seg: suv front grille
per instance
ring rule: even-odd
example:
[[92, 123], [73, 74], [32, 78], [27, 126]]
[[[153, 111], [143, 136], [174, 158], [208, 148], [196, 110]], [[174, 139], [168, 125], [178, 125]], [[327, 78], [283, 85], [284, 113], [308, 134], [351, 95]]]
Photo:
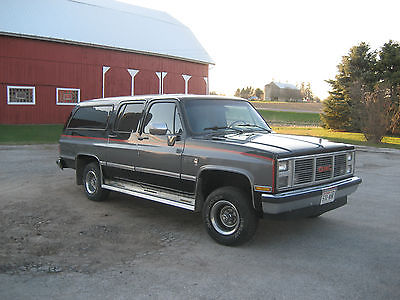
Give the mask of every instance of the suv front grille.
[[[289, 171], [284, 171], [279, 173], [279, 177], [286, 178], [287, 184], [278, 184], [278, 189], [288, 189], [292, 187], [307, 186], [324, 182], [326, 182], [349, 175], [352, 173], [354, 161], [353, 151], [345, 151], [341, 152], [337, 152], [324, 154], [321, 154], [284, 159], [282, 160], [289, 160]], [[351, 154], [351, 160], [347, 160], [347, 155]]]
[[333, 165], [333, 158], [332, 156], [328, 156], [326, 157], [320, 157], [316, 159], [316, 167], [315, 180], [318, 181], [330, 178], [332, 177]]
[[335, 164], [334, 175], [335, 177], [345, 175], [346, 171], [346, 156], [345, 154], [341, 154], [339, 155], [335, 155], [334, 166]]
[[346, 170], [346, 158], [345, 154], [340, 154], [338, 155], [329, 155], [323, 156], [304, 159], [305, 158], [295, 160], [294, 176], [294, 185], [297, 185], [325, 180], [335, 177], [344, 175]]
[[311, 182], [313, 178], [313, 167], [314, 159], [301, 159], [295, 161], [294, 182], [294, 184], [302, 184], [304, 183]]

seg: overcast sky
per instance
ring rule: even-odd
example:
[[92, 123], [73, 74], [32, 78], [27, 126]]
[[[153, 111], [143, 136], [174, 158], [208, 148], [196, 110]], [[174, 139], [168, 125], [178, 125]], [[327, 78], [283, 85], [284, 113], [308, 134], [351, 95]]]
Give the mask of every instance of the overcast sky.
[[391, 0], [367, 1], [344, 0], [326, 1], [290, 1], [278, 0], [274, 1], [250, 0], [243, 1], [213, 0], [192, 1], [188, 0], [119, 0], [140, 6], [165, 11], [190, 28], [215, 62], [215, 66], [210, 66], [210, 90], [232, 96], [236, 89], [251, 85], [262, 89], [271, 80], [291, 83], [310, 82], [314, 93], [322, 99], [327, 98], [329, 86], [323, 81], [335, 77], [337, 65], [343, 56], [348, 53], [349, 48], [363, 41], [369, 43], [372, 48], [377, 49], [390, 39], [400, 42], [400, 1]]

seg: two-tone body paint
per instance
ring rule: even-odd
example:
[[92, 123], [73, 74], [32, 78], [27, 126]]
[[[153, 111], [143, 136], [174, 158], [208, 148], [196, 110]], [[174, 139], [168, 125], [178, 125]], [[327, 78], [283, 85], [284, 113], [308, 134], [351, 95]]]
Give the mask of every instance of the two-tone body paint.
[[[200, 177], [202, 172], [206, 170], [214, 170], [225, 171], [242, 175], [247, 178], [252, 187], [256, 185], [268, 186], [272, 188], [274, 184], [274, 160], [269, 153], [252, 151], [244, 145], [228, 143], [222, 139], [220, 141], [211, 139], [190, 138], [186, 140], [185, 150], [182, 159], [182, 173], [196, 178]], [[193, 192], [196, 186], [193, 183]]]
[[[121, 180], [145, 187], [166, 195], [170, 194], [172, 198], [181, 193], [187, 199], [182, 207], [196, 210], [195, 203], [200, 204], [195, 199], [198, 195], [199, 181], [204, 171], [220, 171], [243, 176], [248, 180], [249, 190], [252, 194], [254, 208], [258, 207], [253, 200], [263, 193], [274, 195], [276, 191], [276, 177], [277, 159], [287, 157], [344, 150], [352, 147], [309, 137], [295, 137], [260, 131], [198, 136], [192, 135], [188, 127], [181, 101], [182, 96], [164, 95], [166, 96], [124, 97], [84, 102], [79, 106], [102, 105], [113, 105], [114, 110], [110, 112], [108, 126], [102, 130], [66, 129], [60, 139], [60, 158], [69, 161], [68, 167], [76, 167], [73, 163], [82, 155], [91, 156], [98, 160], [104, 175], [104, 179], [111, 180]], [[168, 141], [169, 135], [162, 136], [143, 133], [144, 122], [146, 113], [151, 105], [156, 102], [175, 102], [179, 110], [184, 131], [174, 143], [169, 145]], [[114, 125], [120, 106], [126, 103], [140, 103], [144, 103], [144, 113], [137, 132], [125, 133], [121, 134], [115, 131]], [[140, 195], [140, 193], [130, 191], [134, 195]], [[114, 188], [118, 191], [123, 191], [123, 188]]]

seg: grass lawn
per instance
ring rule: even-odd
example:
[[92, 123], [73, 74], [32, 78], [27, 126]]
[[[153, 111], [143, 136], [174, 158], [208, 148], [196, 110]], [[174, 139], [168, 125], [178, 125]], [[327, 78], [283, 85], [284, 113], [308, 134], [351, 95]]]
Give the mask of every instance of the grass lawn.
[[346, 143], [360, 145], [378, 147], [391, 148], [400, 149], [400, 137], [384, 137], [381, 144], [376, 144], [366, 141], [364, 135], [360, 133], [342, 132], [334, 131], [322, 128], [323, 127], [274, 127], [273, 125], [272, 129], [278, 133], [298, 135], [312, 136], [324, 138], [330, 140], [330, 141]]
[[320, 125], [321, 119], [320, 121], [320, 116], [318, 113], [298, 112], [277, 111], [267, 110], [258, 110], [259, 112], [267, 122], [272, 124], [277, 123], [289, 124], [296, 125]]
[[36, 144], [57, 143], [60, 136], [62, 132], [63, 125], [59, 124], [52, 124], [50, 125], [0, 125], [0, 144]]

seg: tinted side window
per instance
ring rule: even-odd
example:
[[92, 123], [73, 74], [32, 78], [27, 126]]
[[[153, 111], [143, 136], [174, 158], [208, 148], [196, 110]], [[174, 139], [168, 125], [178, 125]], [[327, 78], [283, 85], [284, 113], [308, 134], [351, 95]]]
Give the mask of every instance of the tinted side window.
[[119, 113], [118, 118], [115, 129], [116, 131], [125, 132], [136, 132], [140, 120], [142, 116], [142, 113], [144, 105], [140, 103], [129, 103], [131, 104], [126, 104], [121, 107]]
[[69, 124], [68, 128], [79, 128], [100, 129], [106, 129], [109, 113], [112, 109], [112, 106], [98, 106], [96, 107], [81, 107], [76, 111]]
[[146, 116], [145, 121], [144, 133], [149, 133], [149, 129], [152, 123], [165, 123], [168, 129], [168, 133], [173, 134], [177, 134], [182, 133], [183, 130], [177, 107], [176, 107], [175, 103], [155, 103], [150, 107], [149, 111]]

